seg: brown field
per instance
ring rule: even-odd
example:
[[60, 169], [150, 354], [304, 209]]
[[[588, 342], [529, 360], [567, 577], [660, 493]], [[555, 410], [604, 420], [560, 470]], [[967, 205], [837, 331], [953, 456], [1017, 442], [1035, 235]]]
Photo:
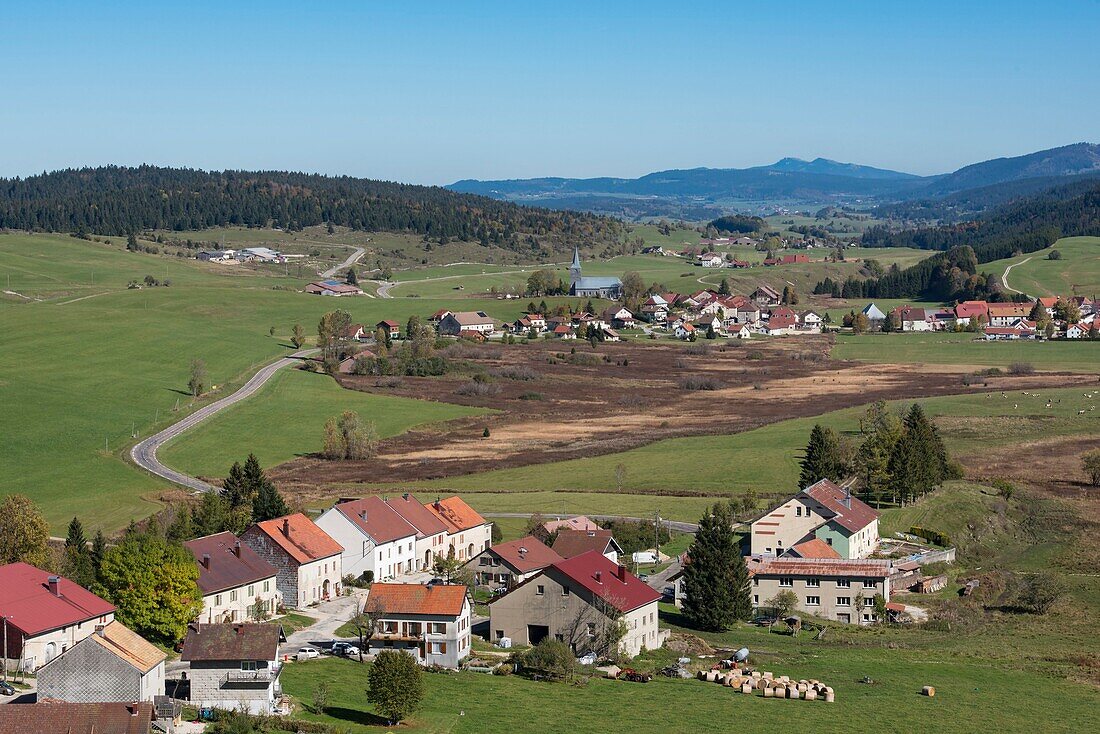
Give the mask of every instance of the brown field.
[[[280, 483], [302, 490], [327, 484], [377, 481], [381, 475], [389, 482], [427, 480], [489, 470], [619, 452], [667, 438], [737, 433], [786, 419], [816, 415], [881, 399], [918, 398], [988, 390], [1069, 384], [1080, 376], [1051, 374], [991, 378], [988, 387], [962, 385], [963, 366], [937, 366], [929, 370], [889, 364], [872, 365], [830, 360], [831, 338], [825, 335], [737, 343], [656, 344], [633, 342], [601, 344], [595, 351], [584, 341], [575, 345], [559, 342], [538, 342], [522, 345], [455, 345], [450, 358], [463, 367], [443, 377], [403, 378], [395, 388], [376, 377], [342, 376], [339, 381], [350, 389], [489, 408], [500, 412], [455, 421], [384, 440], [374, 460], [333, 463], [306, 456], [283, 465], [271, 472]], [[457, 394], [480, 371], [491, 376], [489, 396]], [[718, 390], [685, 390], [678, 383], [685, 375], [718, 381]], [[521, 371], [534, 379], [520, 380], [502, 376], [509, 371]]]

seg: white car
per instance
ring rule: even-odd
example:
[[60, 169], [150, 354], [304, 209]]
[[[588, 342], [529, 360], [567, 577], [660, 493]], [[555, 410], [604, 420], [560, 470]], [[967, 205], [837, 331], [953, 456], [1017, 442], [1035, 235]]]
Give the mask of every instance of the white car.
[[316, 648], [308, 646], [300, 648], [297, 652], [296, 659], [299, 660], [307, 660], [320, 657], [320, 651]]

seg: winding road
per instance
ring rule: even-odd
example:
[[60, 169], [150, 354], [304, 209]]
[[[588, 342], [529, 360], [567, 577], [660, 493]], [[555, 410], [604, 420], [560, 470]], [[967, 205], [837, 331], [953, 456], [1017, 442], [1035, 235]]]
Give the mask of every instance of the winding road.
[[317, 349], [306, 349], [275, 361], [262, 368], [239, 389], [227, 396], [204, 406], [190, 415], [155, 434], [137, 443], [130, 451], [131, 461], [155, 475], [192, 490], [202, 492], [217, 490], [217, 488], [194, 477], [172, 469], [161, 463], [157, 456], [158, 449], [165, 443], [197, 424], [228, 407], [254, 394], [280, 369], [298, 363], [299, 359], [314, 353]]
[[1029, 257], [1019, 263], [1015, 263], [1007, 266], [1002, 276], [1002, 284], [1005, 289], [1018, 294], [1022, 294], [1023, 292], [1013, 288], [1008, 283], [1008, 276], [1011, 270], [1016, 266], [1025, 264], [1030, 261], [1033, 257]]
[[351, 266], [359, 260], [366, 252], [365, 248], [358, 247], [353, 254], [348, 257], [344, 262], [325, 271], [321, 275], [322, 278], [332, 278], [340, 270]]

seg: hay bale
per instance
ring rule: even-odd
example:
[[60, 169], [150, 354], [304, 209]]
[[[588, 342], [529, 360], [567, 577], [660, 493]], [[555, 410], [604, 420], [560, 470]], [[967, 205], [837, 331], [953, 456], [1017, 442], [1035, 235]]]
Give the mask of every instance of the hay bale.
[[755, 688], [759, 689], [768, 687], [768, 682], [762, 679], [754, 679], [753, 684]]
[[813, 689], [808, 689], [804, 695], [804, 699], [808, 701], [812, 701], [817, 699], [817, 692]]
[[787, 690], [789, 698], [794, 699], [800, 699], [800, 693], [797, 687], [792, 685]]
[[735, 687], [739, 688], [743, 684], [744, 680], [741, 676], [730, 676], [727, 681], [727, 685], [731, 687]]
[[758, 679], [762, 678], [762, 673], [759, 671], [754, 671], [750, 674], [754, 679]]
[[752, 694], [753, 688], [751, 684], [746, 682], [747, 683], [742, 683], [741, 688], [741, 692], [744, 694]]
[[921, 691], [922, 695], [929, 697], [934, 697], [936, 693], [934, 686], [924, 686]]
[[766, 686], [763, 690], [763, 697], [767, 698], [768, 697], [774, 697], [775, 694], [772, 688]]
[[785, 688], [781, 687], [776, 687], [772, 689], [773, 691], [773, 696], [776, 698], [785, 698], [787, 692]]
[[825, 702], [829, 703], [833, 703], [835, 699], [834, 693], [831, 691], [827, 691], [825, 695]]
[[716, 682], [718, 675], [718, 671], [706, 671], [705, 678], [707, 682]]
[[801, 682], [796, 685], [798, 692], [803, 693], [807, 691], [809, 687], [807, 683]]
[[763, 678], [769, 680], [773, 679], [773, 673], [769, 671], [765, 671], [762, 675]]
[[706, 680], [708, 671], [701, 670], [699, 671], [698, 671], [696, 675], [697, 679], [702, 680]]

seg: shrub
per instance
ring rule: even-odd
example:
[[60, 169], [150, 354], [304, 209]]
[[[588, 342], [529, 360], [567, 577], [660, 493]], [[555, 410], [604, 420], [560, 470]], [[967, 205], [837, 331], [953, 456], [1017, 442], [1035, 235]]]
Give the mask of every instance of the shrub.
[[573, 653], [569, 646], [563, 642], [547, 637], [522, 655], [520, 661], [524, 673], [532, 677], [553, 681], [564, 681], [572, 679], [575, 673], [576, 661]]
[[1034, 614], [1045, 614], [1061, 597], [1064, 593], [1064, 586], [1059, 576], [1047, 571], [1041, 571], [1025, 577], [1022, 582], [1018, 598], [1018, 604]]
[[721, 381], [715, 378], [703, 375], [686, 375], [679, 378], [676, 385], [681, 389], [686, 390], [704, 390], [711, 391], [721, 389], [722, 385]]
[[993, 480], [990, 484], [991, 487], [998, 490], [999, 494], [1008, 500], [1015, 492], [1015, 486], [1006, 480], [998, 478]]
[[495, 377], [520, 381], [530, 381], [540, 378], [540, 374], [525, 366], [506, 366], [490, 370], [490, 374]]
[[601, 358], [597, 355], [589, 353], [572, 353], [567, 357], [567, 361], [571, 364], [582, 366], [598, 366], [601, 362]]
[[500, 392], [500, 387], [495, 384], [473, 380], [460, 386], [455, 390], [455, 394], [463, 396], [478, 397], [487, 397], [495, 395]]
[[909, 534], [923, 538], [936, 545], [943, 547], [948, 547], [951, 545], [949, 535], [935, 530], [923, 528], [919, 526], [912, 526], [909, 530]]
[[395, 388], [400, 387], [403, 383], [403, 378], [400, 376], [387, 376], [379, 379], [374, 382], [376, 387], [391, 388]]
[[518, 396], [518, 399], [523, 400], [529, 400], [540, 401], [544, 400], [544, 395], [539, 392], [529, 391], [525, 392]]
[[758, 350], [752, 350], [746, 354], [746, 358], [752, 360], [759, 360], [764, 359], [764, 353]]
[[1032, 364], [1023, 362], [1015, 362], [1010, 365], [1009, 369], [1009, 373], [1013, 375], [1028, 375], [1034, 373], [1034, 368]]
[[709, 354], [710, 350], [710, 346], [704, 343], [695, 343], [687, 346], [684, 350], [684, 354], [700, 356]]

